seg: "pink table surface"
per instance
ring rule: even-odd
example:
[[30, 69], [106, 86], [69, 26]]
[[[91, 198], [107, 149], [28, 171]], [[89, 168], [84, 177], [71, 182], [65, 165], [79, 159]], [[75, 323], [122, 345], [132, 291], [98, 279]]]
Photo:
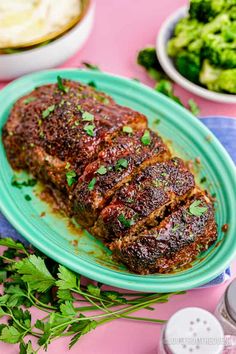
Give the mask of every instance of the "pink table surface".
[[[186, 5], [187, 0], [167, 0], [163, 1], [153, 0], [97, 0], [97, 4], [95, 24], [91, 37], [83, 49], [63, 65], [63, 67], [79, 67], [82, 61], [87, 61], [98, 65], [104, 71], [128, 77], [135, 77], [149, 85], [153, 84], [146, 76], [142, 69], [135, 62], [136, 55], [138, 50], [148, 44], [154, 44], [157, 32], [163, 20], [172, 12], [180, 6]], [[161, 326], [158, 325], [125, 320], [117, 320], [109, 324], [100, 327], [82, 338], [78, 344], [69, 351], [67, 348], [69, 339], [61, 339], [50, 345], [48, 352], [50, 354], [135, 354], [152, 354], [157, 353], [157, 347]], [[166, 304], [156, 305], [156, 312], [141, 311], [140, 315], [147, 314], [156, 318], [167, 319], [177, 310], [188, 306], [197, 306], [202, 307], [210, 311], [214, 310], [227, 285], [227, 283], [213, 288], [188, 291], [187, 294], [177, 296]], [[190, 96], [194, 98], [201, 108], [201, 115], [219, 115], [236, 116], [236, 105], [218, 104], [199, 98], [179, 87], [176, 87], [176, 92], [186, 103]], [[0, 354], [18, 354], [17, 346], [0, 343]], [[233, 277], [236, 277], [236, 263], [232, 265]]]

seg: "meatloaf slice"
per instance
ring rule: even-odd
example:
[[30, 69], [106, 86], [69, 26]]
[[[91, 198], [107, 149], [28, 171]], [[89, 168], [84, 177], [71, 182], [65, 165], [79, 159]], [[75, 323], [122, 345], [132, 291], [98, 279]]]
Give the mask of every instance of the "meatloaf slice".
[[194, 178], [187, 168], [182, 160], [178, 158], [173, 159], [152, 165], [141, 171], [128, 183], [127, 183], [116, 192], [112, 201], [108, 206], [103, 209], [99, 216], [97, 221], [91, 231], [95, 235], [107, 241], [110, 241], [140, 232], [144, 225], [155, 225], [159, 219], [163, 217], [168, 208], [170, 210], [191, 195], [195, 186]]
[[216, 225], [214, 218], [214, 208], [209, 198], [203, 193], [198, 193], [183, 206], [179, 207], [176, 211], [162, 221], [159, 226], [149, 229], [144, 230], [141, 234], [135, 237], [127, 237], [114, 241], [110, 246], [114, 253], [116, 258], [126, 264], [131, 271], [141, 274], [156, 273], [154, 272], [162, 273], [169, 272], [182, 267], [192, 262], [198, 256], [200, 252], [207, 249], [217, 238]]
[[[101, 210], [112, 196], [116, 190], [120, 188], [123, 184], [130, 180], [136, 171], [156, 162], [170, 158], [170, 153], [160, 137], [152, 131], [146, 130], [133, 131], [127, 134], [126, 130], [111, 140], [109, 146], [98, 154], [98, 159], [88, 165], [85, 169], [84, 173], [79, 180], [73, 192], [72, 206], [72, 212], [75, 216], [78, 223], [85, 227], [92, 226], [96, 220]], [[150, 135], [150, 143], [145, 145], [142, 141], [142, 137], [148, 132]]]
[[[70, 166], [70, 170], [75, 172], [77, 176], [81, 175], [86, 165], [97, 157], [98, 152], [103, 149], [105, 144], [126, 125], [139, 129], [146, 129], [147, 121], [145, 116], [126, 107], [119, 106], [108, 96], [88, 86], [75, 82], [63, 80], [64, 90], [59, 89], [57, 84], [44, 85], [36, 89], [16, 102], [12, 110], [8, 120], [3, 129], [3, 140], [9, 160], [13, 168], [23, 168], [28, 169], [37, 174], [40, 169], [37, 162], [37, 155], [41, 164], [49, 164], [46, 159], [50, 159], [50, 165], [56, 179], [61, 182], [63, 179], [62, 190], [66, 187], [66, 170], [54, 169], [54, 157], [61, 166]], [[46, 170], [45, 170], [44, 180], [51, 180]], [[44, 177], [41, 172], [39, 178]]]

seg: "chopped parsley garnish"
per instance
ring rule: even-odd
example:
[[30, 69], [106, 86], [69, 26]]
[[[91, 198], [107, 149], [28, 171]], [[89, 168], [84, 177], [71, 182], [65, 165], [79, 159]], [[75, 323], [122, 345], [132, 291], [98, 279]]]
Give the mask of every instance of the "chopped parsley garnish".
[[69, 169], [71, 165], [69, 164], [71, 163], [67, 162], [65, 168], [65, 169]]
[[71, 186], [77, 181], [78, 177], [75, 171], [71, 170], [70, 172], [69, 170], [66, 174], [66, 178], [68, 186]]
[[43, 119], [47, 118], [50, 114], [51, 113], [55, 110], [55, 105], [52, 105], [50, 106], [42, 112], [42, 117]]
[[128, 160], [123, 158], [122, 158], [118, 160], [115, 166], [116, 171], [121, 171], [123, 167], [124, 168], [127, 168], [128, 166]]
[[88, 190], [91, 191], [93, 190], [96, 182], [96, 178], [95, 177], [93, 178], [92, 179], [89, 183], [88, 186]]
[[200, 183], [205, 183], [207, 179], [205, 176], [201, 178]]
[[95, 125], [91, 124], [92, 125], [88, 125], [84, 126], [84, 130], [87, 134], [88, 135], [94, 137], [95, 135], [94, 133]]
[[59, 76], [57, 76], [57, 81], [58, 89], [63, 92], [66, 93], [69, 91], [69, 88], [65, 86], [64, 85], [61, 77]]
[[141, 139], [141, 141], [143, 144], [144, 145], [149, 145], [151, 142], [151, 138], [149, 130], [145, 130], [145, 131]]
[[93, 64], [86, 62], [81, 63], [88, 69], [93, 70], [100, 71], [99, 67], [97, 65], [93, 65]]
[[103, 165], [102, 164], [96, 172], [97, 173], [101, 175], [105, 175], [107, 172], [107, 168]]
[[172, 229], [172, 231], [175, 231], [179, 229], [180, 225], [179, 224], [175, 224], [175, 225]]
[[89, 83], [88, 81], [88, 85], [96, 89], [97, 87], [95, 82], [94, 81], [90, 81]]
[[108, 105], [110, 102], [108, 98], [106, 97], [102, 97], [101, 100], [102, 103], [106, 105]]
[[157, 118], [156, 120], [155, 118], [154, 124], [159, 125], [161, 121], [161, 120]]
[[93, 121], [94, 119], [94, 115], [86, 111], [82, 113], [82, 120], [85, 121]]
[[208, 209], [207, 207], [201, 207], [199, 206], [201, 202], [201, 200], [196, 200], [190, 205], [189, 209], [189, 213], [195, 216], [199, 216], [198, 217], [205, 213]]
[[134, 133], [133, 132], [133, 131], [132, 127], [128, 126], [123, 126], [123, 130], [122, 128], [123, 132], [130, 134]]
[[199, 107], [196, 102], [192, 99], [189, 99], [188, 103], [189, 109], [193, 114], [197, 116], [198, 115], [200, 111]]
[[121, 213], [118, 217], [118, 219], [121, 223], [123, 226], [128, 228], [132, 226], [134, 224], [134, 220], [132, 219], [126, 219], [124, 215], [122, 214]]
[[157, 188], [161, 187], [162, 184], [160, 180], [156, 179], [154, 180], [152, 181], [154, 182], [152, 182], [155, 187]]
[[22, 102], [27, 105], [28, 104], [31, 102], [35, 101], [36, 99], [36, 97], [31, 96], [27, 98]]
[[30, 195], [27, 194], [24, 196], [26, 201], [30, 201], [32, 198], [31, 199]]
[[17, 188], [21, 189], [23, 187], [32, 187], [36, 185], [37, 181], [38, 180], [31, 178], [33, 179], [28, 179], [27, 181], [23, 181], [21, 182], [17, 181], [16, 176], [13, 176], [11, 181], [11, 185]]

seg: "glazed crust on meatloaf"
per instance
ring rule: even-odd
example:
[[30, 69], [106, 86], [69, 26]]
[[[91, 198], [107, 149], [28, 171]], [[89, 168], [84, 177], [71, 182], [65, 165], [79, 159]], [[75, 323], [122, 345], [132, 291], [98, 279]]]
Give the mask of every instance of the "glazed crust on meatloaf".
[[[157, 134], [148, 129], [146, 117], [142, 114], [117, 104], [111, 97], [87, 85], [63, 79], [62, 85], [50, 84], [39, 87], [16, 102], [3, 129], [3, 141], [9, 162], [14, 169], [25, 169], [47, 185], [58, 205], [68, 216], [73, 217], [95, 236], [101, 238], [120, 260], [133, 272], [144, 274], [159, 272], [169, 272], [190, 262], [216, 239], [216, 226], [214, 218], [214, 207], [204, 191], [195, 186], [194, 177], [180, 158], [171, 158], [168, 148]], [[189, 214], [189, 208], [195, 200], [206, 210], [199, 216]]]
[[[157, 273], [155, 272], [164, 273], [169, 272], [182, 267], [192, 262], [200, 252], [207, 249], [216, 239], [216, 226], [214, 218], [214, 210], [210, 199], [203, 193], [198, 193], [183, 206], [178, 207], [178, 209], [168, 216], [156, 227], [145, 230], [135, 237], [131, 237], [121, 238], [113, 242], [110, 246], [114, 253], [117, 259], [128, 265], [129, 269], [136, 273], [142, 274]], [[205, 212], [198, 216], [191, 213], [191, 205], [196, 202], [199, 208], [205, 208]]]
[[[67, 190], [67, 185], [65, 175], [66, 171], [65, 167], [70, 165], [70, 169], [75, 171], [78, 176], [82, 174], [85, 166], [96, 158], [98, 153], [113, 136], [119, 132], [125, 124], [138, 129], [146, 129], [147, 121], [145, 116], [128, 108], [117, 105], [109, 96], [97, 91], [92, 87], [71, 81], [63, 81], [64, 85], [68, 89], [67, 93], [61, 91], [56, 84], [45, 85], [36, 89], [29, 94], [18, 100], [14, 106], [7, 122], [3, 130], [4, 143], [9, 161], [14, 168], [29, 168], [34, 175], [50, 182], [52, 174], [54, 182], [58, 188], [64, 180], [63, 187]], [[89, 125], [95, 128], [89, 131], [92, 136], [86, 130]], [[51, 112], [45, 117], [46, 111]], [[50, 165], [48, 170], [44, 165]], [[83, 115], [85, 111], [89, 116]]]
[[[111, 140], [109, 146], [98, 154], [98, 159], [87, 165], [83, 174], [80, 178], [72, 194], [73, 213], [76, 217], [77, 222], [85, 227], [92, 226], [96, 220], [100, 212], [114, 193], [117, 190], [125, 183], [129, 181], [136, 172], [154, 163], [170, 157], [170, 154], [166, 146], [158, 135], [150, 131], [150, 145], [143, 145], [141, 140], [145, 130], [139, 130], [129, 134], [122, 132]], [[88, 186], [94, 178], [96, 180], [92, 191]]]
[[194, 178], [187, 168], [182, 160], [178, 158], [173, 158], [164, 162], [157, 163], [150, 166], [139, 172], [131, 181], [127, 183], [116, 192], [110, 204], [102, 210], [95, 225], [91, 230], [93, 234], [107, 241], [111, 241], [116, 238], [123, 237], [139, 232], [145, 224], [154, 225], [162, 218], [167, 208], [172, 209], [182, 201], [186, 199], [193, 191], [195, 186]]

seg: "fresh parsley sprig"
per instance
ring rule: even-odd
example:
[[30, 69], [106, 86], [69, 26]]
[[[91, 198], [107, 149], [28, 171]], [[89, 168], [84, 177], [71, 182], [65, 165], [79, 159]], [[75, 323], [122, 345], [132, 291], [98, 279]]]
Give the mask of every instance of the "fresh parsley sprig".
[[[62, 336], [71, 336], [70, 349], [85, 334], [99, 326], [119, 318], [157, 323], [162, 323], [165, 321], [153, 318], [132, 316], [131, 314], [141, 309], [153, 310], [152, 304], [166, 302], [171, 295], [179, 294], [183, 292], [159, 294], [123, 293], [110, 290], [104, 290], [102, 284], [90, 283], [84, 286], [81, 276], [60, 265], [47, 257], [37, 250], [30, 247], [26, 247], [21, 243], [8, 238], [0, 239], [0, 245], [6, 248], [0, 256], [0, 282], [3, 286], [3, 293], [0, 299], [0, 318], [7, 318], [9, 322], [0, 324], [0, 341], [14, 344], [19, 342], [20, 354], [36, 354], [40, 348], [46, 350], [52, 341]], [[30, 311], [35, 307], [46, 313], [45, 317], [33, 321]], [[28, 340], [29, 336], [37, 338], [38, 347], [36, 351], [32, 346], [32, 342]], [[84, 313], [93, 311], [93, 315]]]

